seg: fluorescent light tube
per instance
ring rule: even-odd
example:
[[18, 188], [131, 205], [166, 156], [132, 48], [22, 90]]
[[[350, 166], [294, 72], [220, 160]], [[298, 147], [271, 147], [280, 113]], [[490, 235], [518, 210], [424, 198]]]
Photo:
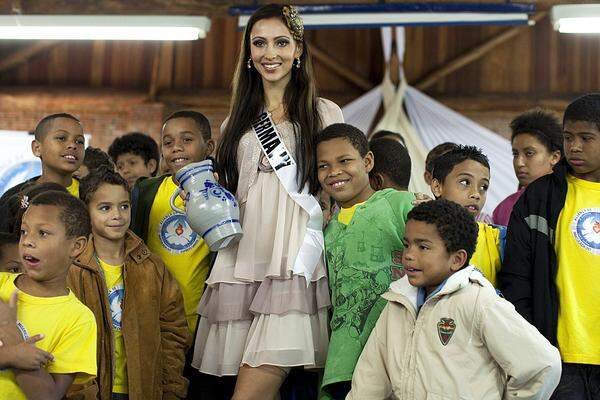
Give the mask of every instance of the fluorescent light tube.
[[176, 41], [195, 40], [204, 38], [210, 27], [210, 19], [203, 16], [127, 16], [119, 15], [112, 16], [104, 15], [100, 16], [84, 15], [0, 15], [0, 39], [55, 40], [140, 40], [163, 41]]
[[551, 17], [554, 29], [562, 33], [600, 33], [600, 4], [572, 4], [570, 5], [563, 5], [553, 6], [551, 12]]

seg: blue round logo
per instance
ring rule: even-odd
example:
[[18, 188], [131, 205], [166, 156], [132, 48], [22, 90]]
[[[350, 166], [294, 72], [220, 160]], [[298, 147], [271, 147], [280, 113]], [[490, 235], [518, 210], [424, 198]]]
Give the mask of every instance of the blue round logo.
[[0, 194], [2, 194], [14, 186], [36, 176], [41, 175], [41, 162], [38, 160], [26, 160], [24, 161], [20, 161], [4, 169], [0, 173]]
[[111, 317], [113, 329], [121, 331], [122, 315], [122, 305], [124, 297], [124, 287], [122, 283], [114, 286], [109, 292], [108, 296], [109, 304], [111, 312]]
[[576, 214], [571, 225], [572, 232], [577, 242], [585, 249], [595, 255], [600, 255], [600, 208], [589, 208], [583, 210]]
[[164, 218], [159, 227], [159, 234], [161, 242], [165, 248], [166, 248], [172, 253], [178, 254], [186, 251], [194, 247], [198, 241], [198, 235], [190, 227], [184, 214], [174, 213]]

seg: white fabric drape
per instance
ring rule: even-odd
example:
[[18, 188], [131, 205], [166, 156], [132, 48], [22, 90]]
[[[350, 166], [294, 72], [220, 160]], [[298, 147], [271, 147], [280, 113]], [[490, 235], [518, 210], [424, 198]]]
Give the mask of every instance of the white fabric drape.
[[392, 27], [381, 28], [382, 38], [382, 48], [387, 67], [381, 84], [347, 105], [342, 110], [346, 122], [357, 127], [367, 134], [383, 101], [384, 115], [376, 125], [375, 130], [385, 129], [398, 132], [404, 137], [412, 162], [411, 180], [409, 190], [429, 193], [429, 189], [423, 179], [425, 159], [427, 152], [436, 145], [447, 141], [462, 144], [474, 145], [481, 148], [490, 160], [491, 174], [491, 182], [484, 212], [490, 213], [501, 200], [516, 190], [517, 182], [512, 169], [511, 145], [509, 141], [452, 110], [407, 84], [402, 66], [404, 61], [405, 43], [404, 27], [396, 28], [396, 52], [400, 62], [399, 67], [400, 83], [396, 89], [390, 80], [389, 67], [392, 51]]

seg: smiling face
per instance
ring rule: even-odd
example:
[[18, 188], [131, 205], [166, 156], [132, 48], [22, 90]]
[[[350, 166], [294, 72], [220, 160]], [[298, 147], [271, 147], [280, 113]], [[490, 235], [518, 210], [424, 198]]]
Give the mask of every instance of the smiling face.
[[129, 227], [131, 215], [129, 194], [122, 185], [105, 184], [100, 185], [90, 199], [88, 206], [92, 227], [92, 232], [95, 237], [101, 237], [108, 240], [114, 241], [123, 239]]
[[322, 188], [328, 194], [344, 208], [351, 207], [356, 204], [367, 200], [374, 192], [370, 185], [369, 178], [369, 173], [373, 167], [373, 154], [369, 151], [363, 158], [355, 147], [345, 138], [336, 138], [318, 143], [317, 150], [318, 178]]
[[594, 182], [600, 182], [600, 131], [597, 126], [593, 123], [585, 121], [570, 121], [566, 120], [564, 124], [564, 145], [565, 157], [572, 168], [575, 176], [581, 179], [588, 180]]
[[157, 167], [157, 160], [151, 159], [146, 163], [142, 156], [132, 153], [123, 153], [118, 156], [115, 164], [118, 173], [127, 181], [129, 188], [132, 188], [139, 177], [151, 177]]
[[35, 139], [32, 143], [32, 150], [34, 154], [42, 160], [43, 168], [51, 169], [59, 174], [64, 175], [72, 174], [82, 165], [84, 157], [84, 149], [85, 141], [81, 125], [75, 120], [68, 118], [56, 118], [50, 122], [44, 137], [39, 141]]
[[32, 205], [23, 213], [19, 250], [23, 267], [28, 277], [37, 282], [44, 282], [65, 278], [72, 260], [82, 252], [87, 241], [86, 237], [77, 237], [69, 238], [66, 234], [66, 228], [60, 217], [62, 211], [61, 207], [46, 205]]
[[437, 198], [441, 198], [455, 202], [464, 207], [475, 216], [478, 215], [485, 204], [490, 180], [490, 172], [488, 168], [482, 164], [476, 161], [468, 159], [454, 166], [450, 173], [446, 176], [443, 182], [433, 179], [431, 186], [433, 194]]
[[448, 277], [462, 268], [466, 262], [467, 254], [465, 250], [459, 250], [453, 253], [449, 253], [435, 225], [420, 221], [409, 219], [406, 224], [405, 231], [405, 235], [403, 241], [404, 245], [404, 249], [402, 257], [402, 263], [410, 284], [417, 287], [424, 287], [428, 295]]
[[293, 39], [292, 35], [287, 27], [280, 18], [269, 18], [257, 21], [253, 26], [250, 32], [250, 56], [253, 67], [261, 76], [264, 83], [280, 83], [285, 85], [290, 80], [292, 67], [295, 59], [301, 56], [302, 52], [302, 46]]
[[513, 165], [520, 187], [526, 186], [535, 180], [544, 175], [551, 173], [554, 166], [560, 159], [561, 155], [560, 151], [550, 152], [536, 136], [528, 133], [520, 133], [512, 140]]
[[195, 121], [190, 118], [173, 118], [166, 122], [163, 128], [161, 138], [161, 150], [164, 161], [168, 170], [173, 174], [177, 173], [180, 169], [189, 164], [195, 162], [203, 161], [214, 150], [214, 141], [211, 139], [205, 141]]

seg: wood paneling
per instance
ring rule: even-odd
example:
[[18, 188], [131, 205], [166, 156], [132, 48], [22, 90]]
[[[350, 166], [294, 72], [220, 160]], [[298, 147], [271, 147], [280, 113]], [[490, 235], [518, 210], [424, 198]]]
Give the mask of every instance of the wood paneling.
[[[536, 98], [568, 95], [597, 90], [600, 83], [600, 40], [593, 36], [559, 35], [550, 26], [549, 19], [545, 18], [534, 27], [528, 28], [475, 61], [440, 80], [426, 91], [437, 96], [471, 96], [517, 94]], [[33, 86], [132, 89], [149, 92], [156, 43], [128, 42], [63, 42], [35, 54], [27, 61], [0, 73], [0, 84], [6, 86]], [[174, 91], [229, 90], [242, 35], [236, 28], [236, 19], [232, 17], [214, 17], [211, 30], [205, 40], [191, 42], [161, 43], [156, 93]], [[409, 83], [414, 83], [476, 46], [511, 27], [474, 27], [407, 27], [407, 51], [404, 66]], [[375, 86], [380, 82], [383, 68], [379, 30], [336, 30], [306, 31], [307, 39], [353, 73]], [[321, 91], [359, 95], [362, 91], [346, 77], [342, 77], [330, 65], [314, 60], [317, 85]], [[35, 42], [0, 43], [0, 59], [6, 59], [35, 44]]]

